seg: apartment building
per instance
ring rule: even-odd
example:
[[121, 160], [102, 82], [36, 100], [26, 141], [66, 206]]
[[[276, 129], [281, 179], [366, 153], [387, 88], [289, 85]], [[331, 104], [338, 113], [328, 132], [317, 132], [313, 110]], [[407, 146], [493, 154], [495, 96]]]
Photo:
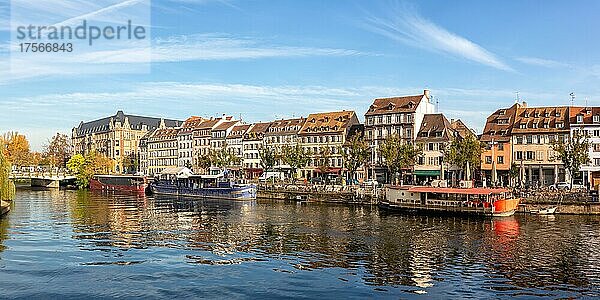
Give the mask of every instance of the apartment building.
[[520, 104], [515, 104], [509, 108], [502, 108], [497, 110], [488, 117], [482, 134], [479, 139], [484, 146], [481, 158], [481, 169], [487, 182], [503, 186], [511, 183], [511, 179], [509, 175], [511, 167], [513, 163], [512, 138], [511, 132], [517, 113], [517, 108], [521, 106]]
[[242, 141], [243, 147], [243, 166], [246, 172], [246, 177], [249, 178], [254, 179], [258, 177], [262, 174], [263, 170], [260, 157], [260, 150], [264, 145], [264, 137], [271, 124], [270, 122], [266, 123], [254, 123], [245, 134]]
[[88, 122], [82, 122], [76, 127], [72, 129], [72, 145], [74, 153], [84, 155], [91, 152], [96, 151], [112, 159], [114, 167], [112, 171], [118, 173], [125, 172], [124, 164], [124, 160], [129, 159], [137, 160], [139, 165], [140, 152], [139, 143], [140, 139], [149, 132], [158, 128], [177, 127], [181, 125], [182, 121], [131, 115], [126, 114], [122, 111], [118, 111], [114, 116], [104, 118]]
[[[284, 146], [296, 146], [299, 142], [298, 134], [307, 119], [303, 118], [294, 118], [292, 119], [282, 119], [271, 122], [270, 125], [264, 135], [264, 143], [266, 147], [272, 148], [279, 153]], [[291, 173], [291, 167], [280, 160], [279, 160], [275, 167], [282, 172]]]
[[399, 135], [406, 143], [412, 143], [416, 138], [425, 115], [434, 113], [435, 109], [434, 105], [431, 101], [430, 90], [424, 90], [423, 94], [410, 96], [375, 99], [365, 115], [365, 134], [366, 138], [370, 143], [373, 150], [371, 161], [375, 175], [379, 181], [386, 182], [389, 177], [388, 171], [384, 164], [378, 152], [379, 145], [384, 141], [388, 135], [395, 134]]
[[234, 166], [233, 165], [231, 169], [237, 173], [237, 176], [241, 177], [245, 176], [245, 172], [242, 172], [244, 155], [243, 140], [244, 136], [251, 126], [252, 125], [246, 124], [239, 124], [234, 126], [233, 126], [226, 138], [227, 151], [231, 154], [235, 155], [240, 161], [239, 165]]
[[346, 142], [352, 127], [360, 123], [354, 111], [339, 111], [337, 112], [317, 113], [309, 115], [300, 130], [298, 136], [300, 143], [305, 150], [310, 152], [312, 156], [308, 166], [300, 170], [302, 177], [307, 178], [341, 175], [343, 170], [343, 159], [341, 149]]
[[202, 122], [195, 126], [192, 132], [193, 144], [193, 168], [194, 172], [200, 172], [204, 171], [199, 166], [198, 160], [200, 156], [203, 156], [208, 154], [211, 148], [211, 144], [212, 130], [223, 122], [228, 121], [228, 118], [212, 118], [206, 119]]
[[233, 121], [224, 121], [214, 127], [211, 131], [211, 137], [210, 144], [211, 148], [216, 150], [225, 148], [227, 145], [227, 137], [231, 132], [236, 125], [240, 125], [241, 123], [240, 121], [236, 121], [232, 120]]
[[600, 182], [600, 107], [569, 107], [570, 129], [570, 135], [581, 134], [586, 136], [590, 145], [589, 154], [589, 163], [583, 166], [582, 166], [580, 174], [576, 174], [576, 178], [580, 178], [582, 183], [592, 188], [597, 189]]
[[168, 168], [176, 168], [178, 163], [178, 136], [179, 128], [159, 128], [152, 133], [148, 138], [147, 144], [148, 150], [148, 174], [152, 176], [159, 174], [164, 170]]
[[194, 142], [193, 133], [196, 128], [206, 120], [201, 117], [193, 116], [185, 121], [181, 127], [178, 133], [177, 140], [178, 138], [178, 161], [177, 166], [182, 167], [186, 167], [189, 169], [193, 170], [194, 154]]

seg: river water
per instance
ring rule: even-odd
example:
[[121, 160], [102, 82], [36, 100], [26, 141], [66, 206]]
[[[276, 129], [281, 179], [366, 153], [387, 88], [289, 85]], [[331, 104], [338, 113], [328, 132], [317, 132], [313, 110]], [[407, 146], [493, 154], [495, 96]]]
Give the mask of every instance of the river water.
[[333, 299], [356, 298], [479, 298], [514, 297], [533, 298], [580, 297], [585, 298], [600, 297], [600, 217], [562, 216], [548, 217], [519, 215], [500, 219], [477, 219], [411, 216], [385, 213], [374, 207], [268, 201], [249, 203], [98, 194], [88, 192], [19, 190], [12, 211], [0, 221], [0, 298], [112, 298], [116, 297], [169, 298], [322, 298]]

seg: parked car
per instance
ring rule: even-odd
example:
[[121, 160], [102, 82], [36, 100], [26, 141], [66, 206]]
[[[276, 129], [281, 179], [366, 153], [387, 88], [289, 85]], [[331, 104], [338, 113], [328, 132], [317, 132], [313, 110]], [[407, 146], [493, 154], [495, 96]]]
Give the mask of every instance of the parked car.
[[364, 180], [363, 185], [370, 186], [378, 186], [379, 184], [377, 180], [375, 179], [370, 179], [365, 181]]

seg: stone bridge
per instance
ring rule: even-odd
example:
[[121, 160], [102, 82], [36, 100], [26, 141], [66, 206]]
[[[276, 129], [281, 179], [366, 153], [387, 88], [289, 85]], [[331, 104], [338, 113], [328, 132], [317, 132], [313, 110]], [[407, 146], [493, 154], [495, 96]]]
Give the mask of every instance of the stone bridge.
[[14, 172], [10, 174], [10, 179], [15, 180], [30, 180], [32, 187], [56, 188], [60, 188], [61, 183], [66, 183], [75, 182], [76, 176], [69, 173], [63, 172]]

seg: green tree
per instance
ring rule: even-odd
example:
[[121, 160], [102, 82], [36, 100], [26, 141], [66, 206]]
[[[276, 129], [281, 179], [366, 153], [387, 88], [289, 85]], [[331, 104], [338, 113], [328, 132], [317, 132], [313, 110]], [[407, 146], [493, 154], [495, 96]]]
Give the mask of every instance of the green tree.
[[206, 171], [207, 170], [211, 167], [215, 165], [216, 158], [212, 149], [211, 149], [205, 154], [199, 154], [197, 159], [198, 165], [200, 168]]
[[469, 135], [463, 139], [455, 139], [450, 145], [448, 149], [446, 157], [448, 162], [458, 167], [464, 172], [468, 167], [470, 172], [473, 173], [473, 170], [479, 167], [481, 163], [481, 156], [483, 148], [480, 142], [473, 135]]
[[123, 160], [123, 167], [125, 172], [133, 174], [133, 173], [137, 172], [139, 165], [139, 160], [137, 155], [135, 152], [131, 152], [130, 154], [126, 156]]
[[94, 174], [109, 173], [112, 169], [113, 163], [111, 159], [97, 152], [91, 152], [85, 156], [78, 154], [74, 155], [67, 163], [67, 168], [72, 172], [76, 174], [76, 183], [79, 189], [83, 189], [89, 186], [89, 182]]
[[556, 158], [561, 160], [566, 170], [568, 171], [570, 179], [570, 188], [572, 188], [573, 180], [574, 175], [580, 170], [581, 166], [590, 163], [589, 152], [590, 144], [587, 137], [578, 131], [574, 131], [573, 136], [569, 139], [568, 137], [566, 140], [560, 139], [553, 144], [553, 149], [556, 153]]
[[71, 143], [70, 139], [67, 135], [58, 133], [50, 139], [49, 139], [44, 147], [43, 155], [46, 161], [50, 166], [55, 167], [53, 166], [64, 168], [71, 155]]
[[383, 158], [385, 164], [392, 175], [394, 182], [397, 182], [396, 174], [399, 173], [401, 182], [404, 178], [403, 170], [416, 164], [417, 160], [423, 153], [422, 148], [416, 145], [409, 143], [403, 143], [401, 138], [396, 134], [388, 135], [388, 136], [385, 140], [379, 147], [379, 153]]
[[511, 186], [514, 186], [514, 184], [519, 177], [520, 170], [518, 165], [517, 164], [513, 162], [509, 170], [508, 174], [511, 182]]
[[344, 165], [348, 171], [350, 179], [355, 179], [355, 175], [356, 171], [366, 163], [370, 157], [370, 147], [368, 142], [364, 140], [364, 138], [358, 134], [356, 134], [342, 147], [341, 151], [343, 158]]
[[329, 146], [321, 146], [317, 154], [317, 164], [316, 162], [317, 167], [322, 175], [326, 174], [329, 171], [330, 167], [331, 150]]
[[4, 143], [0, 139], [0, 201], [5, 200], [10, 200], [14, 199], [15, 193], [15, 186], [13, 182], [9, 178], [11, 170], [11, 166], [9, 162], [4, 155], [3, 151], [5, 147]]
[[294, 146], [284, 145], [282, 149], [281, 155], [281, 159], [285, 164], [289, 165], [292, 170], [292, 179], [295, 184], [297, 177], [297, 171], [298, 169], [306, 167], [310, 159], [310, 151], [305, 150], [299, 143]]

